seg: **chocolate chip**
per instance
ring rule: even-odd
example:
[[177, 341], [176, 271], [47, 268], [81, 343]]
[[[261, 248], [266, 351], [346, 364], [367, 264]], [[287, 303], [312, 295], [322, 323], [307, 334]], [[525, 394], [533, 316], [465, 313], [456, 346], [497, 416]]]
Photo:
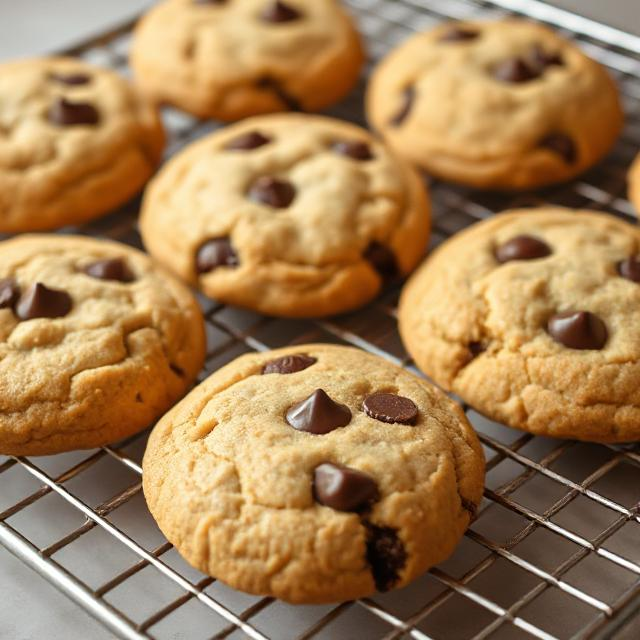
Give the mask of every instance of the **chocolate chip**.
[[256, 86], [261, 89], [266, 89], [273, 92], [277, 97], [285, 106], [289, 110], [297, 112], [303, 112], [303, 107], [297, 98], [293, 96], [284, 89], [278, 81], [270, 77], [266, 76], [261, 78], [257, 81]]
[[539, 144], [540, 147], [546, 148], [556, 153], [564, 159], [569, 164], [573, 164], [577, 158], [577, 152], [575, 144], [571, 138], [564, 134], [550, 134], [541, 140]]
[[321, 389], [317, 389], [306, 399], [290, 407], [286, 414], [286, 421], [295, 429], [315, 434], [325, 434], [348, 424], [351, 419], [351, 412], [347, 406], [335, 402]]
[[478, 31], [473, 29], [460, 26], [453, 26], [442, 34], [439, 39], [440, 42], [458, 42], [474, 40], [480, 35]]
[[20, 294], [19, 286], [13, 278], [0, 279], [0, 309], [5, 308], [12, 308], [18, 299]]
[[314, 469], [313, 488], [314, 499], [321, 504], [340, 511], [355, 512], [363, 510], [379, 499], [379, 492], [376, 482], [367, 474], [345, 466], [328, 463], [323, 463]]
[[25, 320], [36, 318], [52, 318], [65, 316], [71, 310], [72, 304], [72, 298], [64, 291], [50, 288], [39, 282], [37, 282], [29, 287], [21, 296], [16, 306], [16, 314], [20, 319]]
[[520, 83], [529, 81], [539, 76], [538, 70], [534, 69], [521, 58], [511, 58], [503, 61], [494, 68], [493, 74], [496, 79], [503, 82], [512, 83]]
[[270, 206], [274, 208], [287, 208], [295, 198], [296, 192], [295, 188], [290, 182], [282, 180], [269, 176], [262, 176], [255, 181], [250, 188], [248, 195], [250, 199], [256, 202]]
[[130, 282], [134, 280], [134, 277], [123, 258], [113, 258], [96, 261], [88, 265], [84, 268], [84, 272], [91, 277], [104, 280], [110, 280], [124, 282]]
[[333, 149], [336, 153], [361, 161], [366, 161], [373, 158], [369, 145], [365, 142], [353, 141], [341, 141], [333, 144]]
[[392, 588], [399, 578], [399, 574], [406, 564], [407, 555], [404, 546], [395, 529], [388, 527], [382, 527], [366, 522], [362, 522], [367, 530], [367, 547], [366, 556], [371, 569], [376, 587], [380, 591], [386, 591]]
[[90, 83], [91, 78], [89, 75], [81, 73], [72, 73], [68, 74], [56, 73], [50, 73], [50, 79], [61, 84], [72, 86], [82, 85]]
[[390, 123], [393, 126], [400, 126], [408, 116], [412, 108], [415, 98], [416, 93], [413, 85], [405, 88], [402, 94], [402, 103], [396, 114], [391, 118]]
[[618, 272], [622, 277], [637, 283], [640, 283], [640, 261], [635, 257], [630, 257], [620, 262], [617, 265]]
[[461, 496], [461, 504], [463, 508], [470, 514], [470, 518], [473, 519], [475, 518], [477, 511], [477, 505], [471, 501]]
[[97, 124], [99, 120], [99, 116], [97, 110], [90, 104], [70, 101], [65, 98], [58, 98], [50, 108], [48, 116], [51, 123], [62, 126], [73, 125]]
[[182, 368], [177, 365], [173, 363], [170, 363], [169, 366], [172, 371], [179, 377], [181, 377], [181, 378], [185, 376], [185, 372]]
[[257, 131], [252, 131], [234, 138], [223, 147], [227, 150], [242, 150], [242, 151], [255, 149], [265, 145], [272, 141], [271, 139], [263, 135]]
[[476, 341], [471, 341], [467, 346], [470, 356], [470, 360], [472, 360], [480, 355], [486, 351], [486, 346], [482, 342]]
[[539, 44], [535, 44], [532, 48], [528, 56], [528, 59], [532, 67], [541, 72], [548, 66], [560, 66], [564, 64], [560, 54], [548, 53]]
[[278, 0], [273, 2], [262, 11], [261, 18], [263, 21], [271, 23], [280, 23], [287, 22], [299, 19], [301, 17], [301, 13], [297, 10], [284, 2]]
[[591, 350], [602, 349], [607, 342], [608, 336], [606, 325], [599, 317], [589, 312], [581, 311], [569, 311], [554, 315], [548, 320], [547, 329], [550, 335], [558, 342], [569, 348], [583, 350]]
[[239, 265], [239, 259], [228, 237], [221, 237], [208, 240], [201, 245], [198, 250], [196, 256], [196, 269], [198, 273], [207, 273], [219, 267], [235, 267]]
[[371, 263], [374, 268], [384, 280], [390, 280], [398, 276], [398, 270], [395, 256], [391, 249], [381, 243], [373, 240], [368, 246], [363, 255], [366, 260]]
[[414, 424], [418, 415], [418, 409], [414, 402], [408, 398], [398, 395], [390, 393], [374, 393], [366, 397], [363, 402], [363, 409], [368, 416], [379, 421], [387, 423], [391, 423]]
[[313, 365], [318, 360], [305, 354], [295, 354], [281, 357], [270, 361], [265, 364], [262, 369], [262, 374], [270, 374], [274, 373], [281, 374], [288, 374], [301, 371]]
[[503, 263], [516, 260], [531, 260], [545, 257], [551, 255], [551, 248], [543, 241], [535, 237], [528, 235], [519, 235], [496, 248], [495, 255], [498, 262]]

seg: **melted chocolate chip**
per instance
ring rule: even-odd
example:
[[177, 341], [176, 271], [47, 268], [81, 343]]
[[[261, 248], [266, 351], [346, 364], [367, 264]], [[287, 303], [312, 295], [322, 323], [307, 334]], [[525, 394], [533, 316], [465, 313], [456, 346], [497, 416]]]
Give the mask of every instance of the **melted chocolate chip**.
[[239, 136], [233, 139], [224, 146], [225, 150], [238, 150], [243, 151], [256, 149], [269, 143], [272, 140], [257, 131], [252, 131]]
[[290, 426], [298, 430], [316, 434], [325, 434], [348, 424], [351, 419], [351, 412], [347, 406], [335, 402], [321, 389], [317, 389], [306, 399], [290, 407], [286, 414], [286, 419]]
[[391, 118], [390, 123], [393, 126], [400, 126], [406, 119], [410, 113], [416, 96], [415, 88], [413, 86], [409, 86], [402, 92], [402, 103], [396, 114]]
[[577, 158], [577, 152], [575, 144], [571, 138], [564, 134], [550, 134], [540, 141], [539, 146], [551, 150], [557, 154], [569, 164], [573, 164]]
[[379, 492], [376, 482], [367, 474], [345, 466], [328, 463], [320, 464], [314, 471], [313, 486], [314, 499], [319, 503], [339, 511], [356, 512], [367, 509], [371, 504], [379, 499]]
[[386, 591], [392, 588], [399, 578], [400, 572], [406, 564], [407, 555], [404, 546], [395, 529], [388, 527], [382, 527], [366, 522], [362, 522], [367, 530], [367, 549], [366, 556], [371, 569], [376, 587], [380, 591]]
[[52, 80], [58, 83], [71, 86], [75, 86], [87, 84], [90, 82], [91, 78], [89, 75], [82, 73], [72, 73], [68, 74], [56, 73], [51, 73], [49, 77]]
[[511, 83], [521, 83], [529, 81], [538, 77], [539, 73], [537, 69], [532, 68], [526, 61], [521, 58], [511, 58], [503, 61], [496, 66], [493, 70], [494, 78], [502, 82]]
[[134, 277], [123, 258], [113, 258], [96, 261], [88, 265], [84, 269], [84, 273], [94, 278], [105, 280], [110, 280], [124, 282], [130, 282], [134, 280]]
[[440, 42], [460, 42], [474, 40], [480, 35], [478, 31], [467, 27], [459, 26], [454, 26], [443, 33], [443, 34], [439, 39]]
[[554, 315], [548, 320], [547, 329], [552, 338], [561, 344], [569, 348], [583, 350], [593, 350], [602, 349], [608, 340], [608, 332], [605, 324], [599, 317], [589, 312], [581, 311], [569, 311]]
[[185, 372], [182, 368], [177, 365], [173, 363], [170, 363], [169, 366], [172, 371], [179, 377], [181, 377], [181, 378], [185, 376]]
[[231, 243], [229, 238], [225, 237], [211, 239], [203, 243], [199, 248], [196, 255], [196, 268], [198, 273], [207, 273], [219, 267], [234, 267], [239, 265], [239, 259]]
[[636, 257], [630, 257], [618, 263], [617, 268], [619, 274], [624, 278], [640, 284], [640, 260]]
[[372, 241], [368, 246], [363, 255], [366, 260], [371, 263], [374, 268], [384, 280], [390, 280], [398, 276], [397, 262], [394, 253], [386, 246], [376, 241]]
[[469, 513], [472, 520], [475, 518], [477, 511], [477, 505], [471, 501], [461, 496], [461, 504], [463, 508]]
[[5, 308], [13, 308], [20, 295], [19, 287], [16, 281], [12, 278], [0, 279], [0, 309]]
[[281, 374], [288, 374], [301, 371], [311, 366], [317, 362], [316, 358], [308, 356], [305, 354], [295, 354], [281, 357], [270, 361], [265, 364], [262, 369], [262, 374], [270, 374], [274, 373]]
[[551, 255], [551, 248], [543, 241], [535, 237], [527, 235], [520, 235], [513, 238], [507, 242], [497, 247], [495, 252], [495, 256], [498, 262], [503, 263], [516, 260], [531, 260], [545, 257]]
[[282, 180], [269, 176], [262, 176], [255, 181], [250, 188], [248, 195], [250, 199], [256, 202], [270, 206], [274, 208], [287, 208], [295, 198], [296, 192], [295, 188], [290, 182]]
[[542, 72], [547, 66], [559, 66], [563, 65], [562, 57], [558, 54], [550, 53], [546, 52], [539, 44], [535, 44], [528, 55], [528, 60], [532, 66]]
[[414, 402], [408, 398], [398, 395], [390, 393], [376, 393], [367, 396], [363, 402], [363, 409], [368, 416], [379, 421], [389, 423], [414, 424], [418, 415], [418, 409]]
[[72, 300], [68, 293], [64, 291], [50, 288], [41, 283], [37, 282], [29, 287], [22, 295], [16, 305], [16, 314], [20, 319], [25, 320], [36, 318], [52, 318], [65, 316], [71, 310], [72, 304]]
[[266, 89], [273, 92], [284, 105], [289, 111], [302, 112], [303, 108], [298, 99], [287, 92], [278, 81], [270, 77], [262, 77], [257, 81], [256, 86], [261, 89]]
[[48, 112], [49, 121], [54, 124], [62, 126], [77, 125], [96, 125], [99, 121], [99, 115], [96, 109], [89, 103], [74, 102], [70, 101], [65, 98], [58, 98], [52, 105]]
[[362, 161], [372, 160], [373, 156], [369, 146], [366, 142], [354, 141], [342, 141], [334, 144], [332, 149], [337, 153], [349, 157], [355, 160]]
[[289, 22], [300, 18], [301, 14], [298, 10], [284, 2], [277, 0], [264, 9], [261, 15], [261, 19], [266, 22], [273, 23], [278, 23]]
[[486, 351], [486, 346], [482, 342], [476, 341], [471, 341], [467, 346], [470, 356], [469, 360], [471, 361]]

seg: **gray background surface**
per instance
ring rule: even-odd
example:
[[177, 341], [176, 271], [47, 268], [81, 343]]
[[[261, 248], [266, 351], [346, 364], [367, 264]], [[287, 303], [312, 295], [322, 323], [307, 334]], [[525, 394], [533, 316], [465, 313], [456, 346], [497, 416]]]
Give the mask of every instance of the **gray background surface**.
[[[133, 17], [143, 9], [153, 4], [152, 0], [20, 0], [0, 0], [0, 60], [50, 52], [98, 33]], [[2, 590], [0, 601], [0, 639], [15, 640], [101, 640], [113, 637], [110, 633], [7, 552], [0, 547], [0, 583]], [[553, 3], [640, 35], [640, 10], [636, 0], [559, 0]]]

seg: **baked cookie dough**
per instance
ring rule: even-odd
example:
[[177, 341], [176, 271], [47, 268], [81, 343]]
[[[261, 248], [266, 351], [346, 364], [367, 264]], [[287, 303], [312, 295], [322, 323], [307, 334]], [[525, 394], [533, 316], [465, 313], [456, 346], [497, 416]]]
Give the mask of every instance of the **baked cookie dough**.
[[27, 235], [0, 243], [0, 454], [37, 455], [100, 446], [124, 438], [148, 426], [178, 400], [190, 386], [203, 364], [205, 345], [203, 320], [196, 302], [187, 288], [154, 264], [141, 252], [117, 243], [72, 236]]
[[631, 167], [628, 178], [629, 188], [629, 199], [635, 207], [637, 212], [640, 212], [640, 153], [634, 161]]
[[600, 442], [626, 442], [640, 439], [640, 252], [640, 230], [610, 215], [546, 207], [535, 210], [510, 211], [478, 223], [449, 240], [424, 263], [403, 290], [399, 310], [399, 324], [403, 341], [419, 367], [445, 389], [453, 391], [480, 412], [507, 425], [542, 435]]
[[318, 116], [287, 114], [257, 117], [220, 130], [189, 146], [166, 164], [145, 193], [140, 224], [144, 242], [150, 253], [184, 279], [220, 302], [246, 307], [271, 315], [298, 317], [325, 316], [354, 309], [375, 298], [386, 278], [408, 274], [422, 257], [429, 234], [429, 204], [424, 184], [416, 172], [363, 129], [347, 123]]
[[370, 122], [396, 151], [440, 178], [480, 188], [527, 189], [569, 180], [594, 164], [610, 149], [620, 132], [623, 118], [618, 91], [612, 79], [600, 64], [586, 56], [578, 47], [542, 25], [512, 19], [502, 21], [449, 23], [413, 37], [393, 51], [375, 70], [368, 87], [367, 110]]
[[453, 550], [474, 515], [482, 497], [484, 462], [479, 442], [461, 409], [432, 385], [378, 357], [352, 348], [315, 344], [243, 356], [213, 374], [161, 420], [151, 434], [143, 463], [143, 486], [148, 505], [161, 530], [190, 564], [235, 588], [298, 603], [320, 603], [354, 599], [407, 584], [431, 566], [444, 560]]
[[135, 32], [130, 59], [137, 81], [147, 95], [156, 101], [172, 104], [199, 117], [231, 121], [254, 115], [285, 110], [318, 111], [336, 102], [348, 93], [357, 81], [364, 59], [361, 41], [351, 19], [336, 0], [166, 0], [150, 11], [139, 23]]
[[74, 58], [38, 58], [0, 64], [0, 232], [17, 232], [49, 229], [81, 223], [106, 213], [128, 200], [143, 186], [160, 161], [164, 144], [164, 133], [156, 110], [144, 102], [126, 80], [110, 70], [94, 66]]

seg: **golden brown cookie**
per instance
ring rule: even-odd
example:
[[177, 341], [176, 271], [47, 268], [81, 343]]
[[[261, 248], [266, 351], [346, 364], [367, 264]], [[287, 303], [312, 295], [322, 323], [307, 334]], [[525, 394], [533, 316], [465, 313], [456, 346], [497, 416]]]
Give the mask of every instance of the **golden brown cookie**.
[[470, 522], [482, 497], [484, 461], [479, 442], [461, 409], [432, 385], [376, 356], [352, 348], [324, 345], [302, 345], [265, 353], [245, 355], [214, 373], [160, 421], [151, 435], [143, 463], [144, 492], [151, 512], [163, 532], [190, 564], [233, 587], [256, 594], [275, 596], [291, 602], [315, 603], [348, 600], [404, 585], [450, 554]]
[[0, 453], [16, 455], [40, 455], [81, 448], [90, 448], [113, 442], [145, 428], [179, 399], [193, 382], [203, 363], [205, 347], [203, 320], [198, 307], [189, 290], [151, 262], [147, 256], [125, 245], [73, 236], [28, 235], [0, 243]]
[[419, 268], [402, 293], [399, 311], [400, 331], [406, 346], [420, 368], [445, 389], [453, 391], [481, 413], [513, 427], [548, 436], [604, 442], [634, 441], [640, 438], [640, 330], [637, 319], [640, 308], [640, 230], [610, 215], [546, 207], [535, 210], [511, 211], [476, 224], [445, 243]]
[[207, 295], [225, 303], [246, 307], [268, 314], [284, 316], [323, 316], [354, 309], [371, 300], [380, 290], [385, 278], [408, 274], [421, 258], [429, 235], [429, 204], [423, 183], [416, 172], [363, 129], [344, 122], [318, 116], [285, 114], [257, 117], [220, 130], [192, 144], [166, 164], [145, 193], [140, 224], [144, 242], [151, 254], [187, 281], [197, 285]]
[[630, 169], [628, 178], [629, 198], [632, 203], [635, 207], [637, 212], [640, 212], [640, 155], [638, 155], [634, 161]]
[[439, 178], [482, 188], [526, 189], [568, 180], [594, 164], [610, 149], [620, 132], [623, 118], [617, 87], [601, 65], [588, 57], [575, 45], [542, 25], [511, 19], [498, 21], [444, 24], [430, 31], [416, 35], [394, 50], [375, 70], [368, 87], [367, 108], [369, 120], [395, 150]]
[[48, 229], [84, 222], [108, 212], [133, 196], [149, 178], [160, 160], [164, 143], [163, 130], [156, 110], [143, 102], [129, 83], [112, 71], [70, 58], [40, 58], [0, 64], [0, 233]]
[[340, 100], [356, 84], [364, 58], [362, 45], [351, 19], [336, 0], [165, 0], [146, 15], [136, 28], [131, 55], [131, 63], [140, 87], [154, 100], [171, 104], [202, 118], [236, 120], [253, 115], [286, 110], [318, 111]]

